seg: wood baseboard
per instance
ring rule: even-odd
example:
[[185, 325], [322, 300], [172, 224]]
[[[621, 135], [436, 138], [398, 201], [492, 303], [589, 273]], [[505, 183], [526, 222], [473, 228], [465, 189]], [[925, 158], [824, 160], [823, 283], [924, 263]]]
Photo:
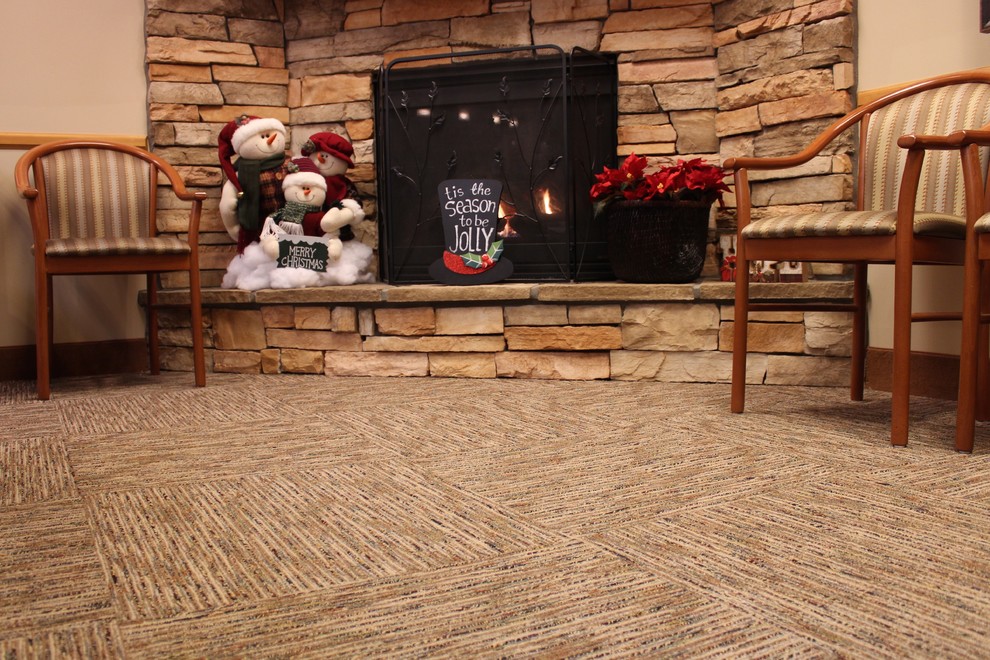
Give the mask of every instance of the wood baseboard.
[[[917, 352], [911, 354], [911, 394], [946, 400], [956, 400], [958, 395], [959, 357], [952, 355]], [[867, 352], [866, 369], [867, 386], [871, 389], [887, 392], [891, 392], [892, 370], [892, 350], [888, 349], [869, 348]]]
[[[83, 342], [55, 345], [52, 361], [52, 377], [86, 376], [113, 373], [139, 373], [149, 370], [149, 358], [147, 344], [144, 339], [125, 339], [96, 342]], [[32, 380], [36, 378], [35, 346], [0, 347], [0, 380]]]

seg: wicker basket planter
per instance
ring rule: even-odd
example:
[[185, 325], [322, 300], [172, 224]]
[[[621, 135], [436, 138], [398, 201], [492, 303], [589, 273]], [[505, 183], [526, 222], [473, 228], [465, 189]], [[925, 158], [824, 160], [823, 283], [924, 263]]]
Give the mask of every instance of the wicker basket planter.
[[618, 279], [629, 282], [652, 283], [687, 283], [698, 279], [704, 266], [707, 249], [709, 219], [713, 201], [621, 200], [610, 203], [605, 211], [604, 219], [607, 224], [608, 255], [615, 275]]

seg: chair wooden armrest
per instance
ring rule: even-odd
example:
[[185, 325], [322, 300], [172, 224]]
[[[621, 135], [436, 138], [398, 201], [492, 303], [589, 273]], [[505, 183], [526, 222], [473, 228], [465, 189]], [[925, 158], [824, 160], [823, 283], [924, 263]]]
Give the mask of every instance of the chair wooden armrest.
[[23, 198], [33, 200], [38, 196], [39, 192], [37, 188], [30, 183], [28, 176], [29, 169], [27, 162], [23, 167], [19, 166], [15, 167], [14, 175], [15, 181], [15, 186], [19, 195]]
[[[875, 102], [855, 108], [842, 117], [833, 122], [820, 133], [804, 149], [790, 156], [774, 157], [730, 157], [723, 162], [723, 167], [728, 170], [735, 171], [742, 169], [771, 170], [793, 167], [806, 163], [847, 130], [856, 125], [867, 115], [883, 103]], [[903, 91], [897, 95], [903, 95]]]
[[160, 172], [168, 178], [174, 193], [178, 198], [184, 201], [192, 201], [196, 199], [205, 200], [207, 196], [206, 191], [200, 191], [192, 192], [187, 189], [183, 179], [176, 169], [168, 162], [154, 155], [154, 161]]
[[949, 139], [954, 143], [958, 143], [961, 147], [972, 144], [983, 146], [990, 146], [990, 127], [984, 127], [979, 129], [962, 130], [954, 132], [949, 135]]
[[930, 149], [957, 149], [969, 145], [974, 145], [986, 146], [990, 145], [990, 128], [982, 128], [980, 129], [967, 129], [955, 131], [946, 135], [907, 134], [900, 137], [897, 142], [898, 146], [907, 149], [917, 148]]
[[830, 143], [849, 127], [850, 122], [843, 120], [832, 124], [810, 144], [799, 152], [790, 156], [774, 157], [730, 157], [723, 162], [723, 168], [734, 172], [743, 169], [768, 170], [785, 169], [798, 166], [809, 161], [817, 155]]
[[956, 134], [942, 135], [908, 134], [900, 137], [897, 141], [898, 146], [905, 149], [958, 149], [961, 145], [952, 138]]

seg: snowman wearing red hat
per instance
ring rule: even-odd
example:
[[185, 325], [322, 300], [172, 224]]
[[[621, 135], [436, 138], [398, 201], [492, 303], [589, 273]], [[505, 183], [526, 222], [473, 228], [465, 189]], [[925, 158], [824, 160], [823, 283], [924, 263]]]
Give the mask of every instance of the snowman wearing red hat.
[[324, 232], [320, 224], [326, 214], [324, 210], [327, 188], [326, 181], [311, 159], [303, 157], [291, 160], [287, 166], [287, 173], [282, 182], [285, 205], [266, 218], [279, 230], [275, 232], [262, 232], [260, 243], [266, 254], [274, 260], [278, 254], [278, 233], [283, 232], [291, 235], [328, 236], [328, 250], [330, 259], [335, 260], [341, 256], [342, 246], [338, 231]]
[[365, 217], [365, 213], [359, 200], [357, 188], [350, 179], [345, 176], [346, 171], [353, 166], [353, 147], [344, 137], [332, 132], [319, 132], [310, 136], [301, 148], [301, 154], [312, 160], [325, 179], [327, 187], [326, 206], [327, 212], [321, 222], [321, 227], [326, 234], [335, 235], [339, 234], [342, 239], [347, 240], [353, 237], [352, 227], [361, 222]]
[[284, 197], [281, 183], [287, 172], [286, 129], [278, 119], [242, 115], [225, 125], [218, 138], [218, 154], [221, 166], [227, 178], [222, 190], [219, 208], [221, 217], [226, 230], [237, 243], [238, 253], [242, 253], [247, 245], [258, 240], [266, 218], [284, 205]]

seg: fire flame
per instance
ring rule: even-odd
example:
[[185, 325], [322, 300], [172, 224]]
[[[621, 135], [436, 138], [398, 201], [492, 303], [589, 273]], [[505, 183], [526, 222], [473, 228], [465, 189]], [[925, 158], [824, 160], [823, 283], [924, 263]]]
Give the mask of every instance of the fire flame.
[[518, 232], [511, 226], [511, 219], [516, 216], [510, 205], [508, 205], [504, 202], [500, 201], [498, 209], [498, 215], [499, 219], [504, 219], [505, 223], [502, 230], [497, 233], [502, 238], [509, 238], [517, 236]]

